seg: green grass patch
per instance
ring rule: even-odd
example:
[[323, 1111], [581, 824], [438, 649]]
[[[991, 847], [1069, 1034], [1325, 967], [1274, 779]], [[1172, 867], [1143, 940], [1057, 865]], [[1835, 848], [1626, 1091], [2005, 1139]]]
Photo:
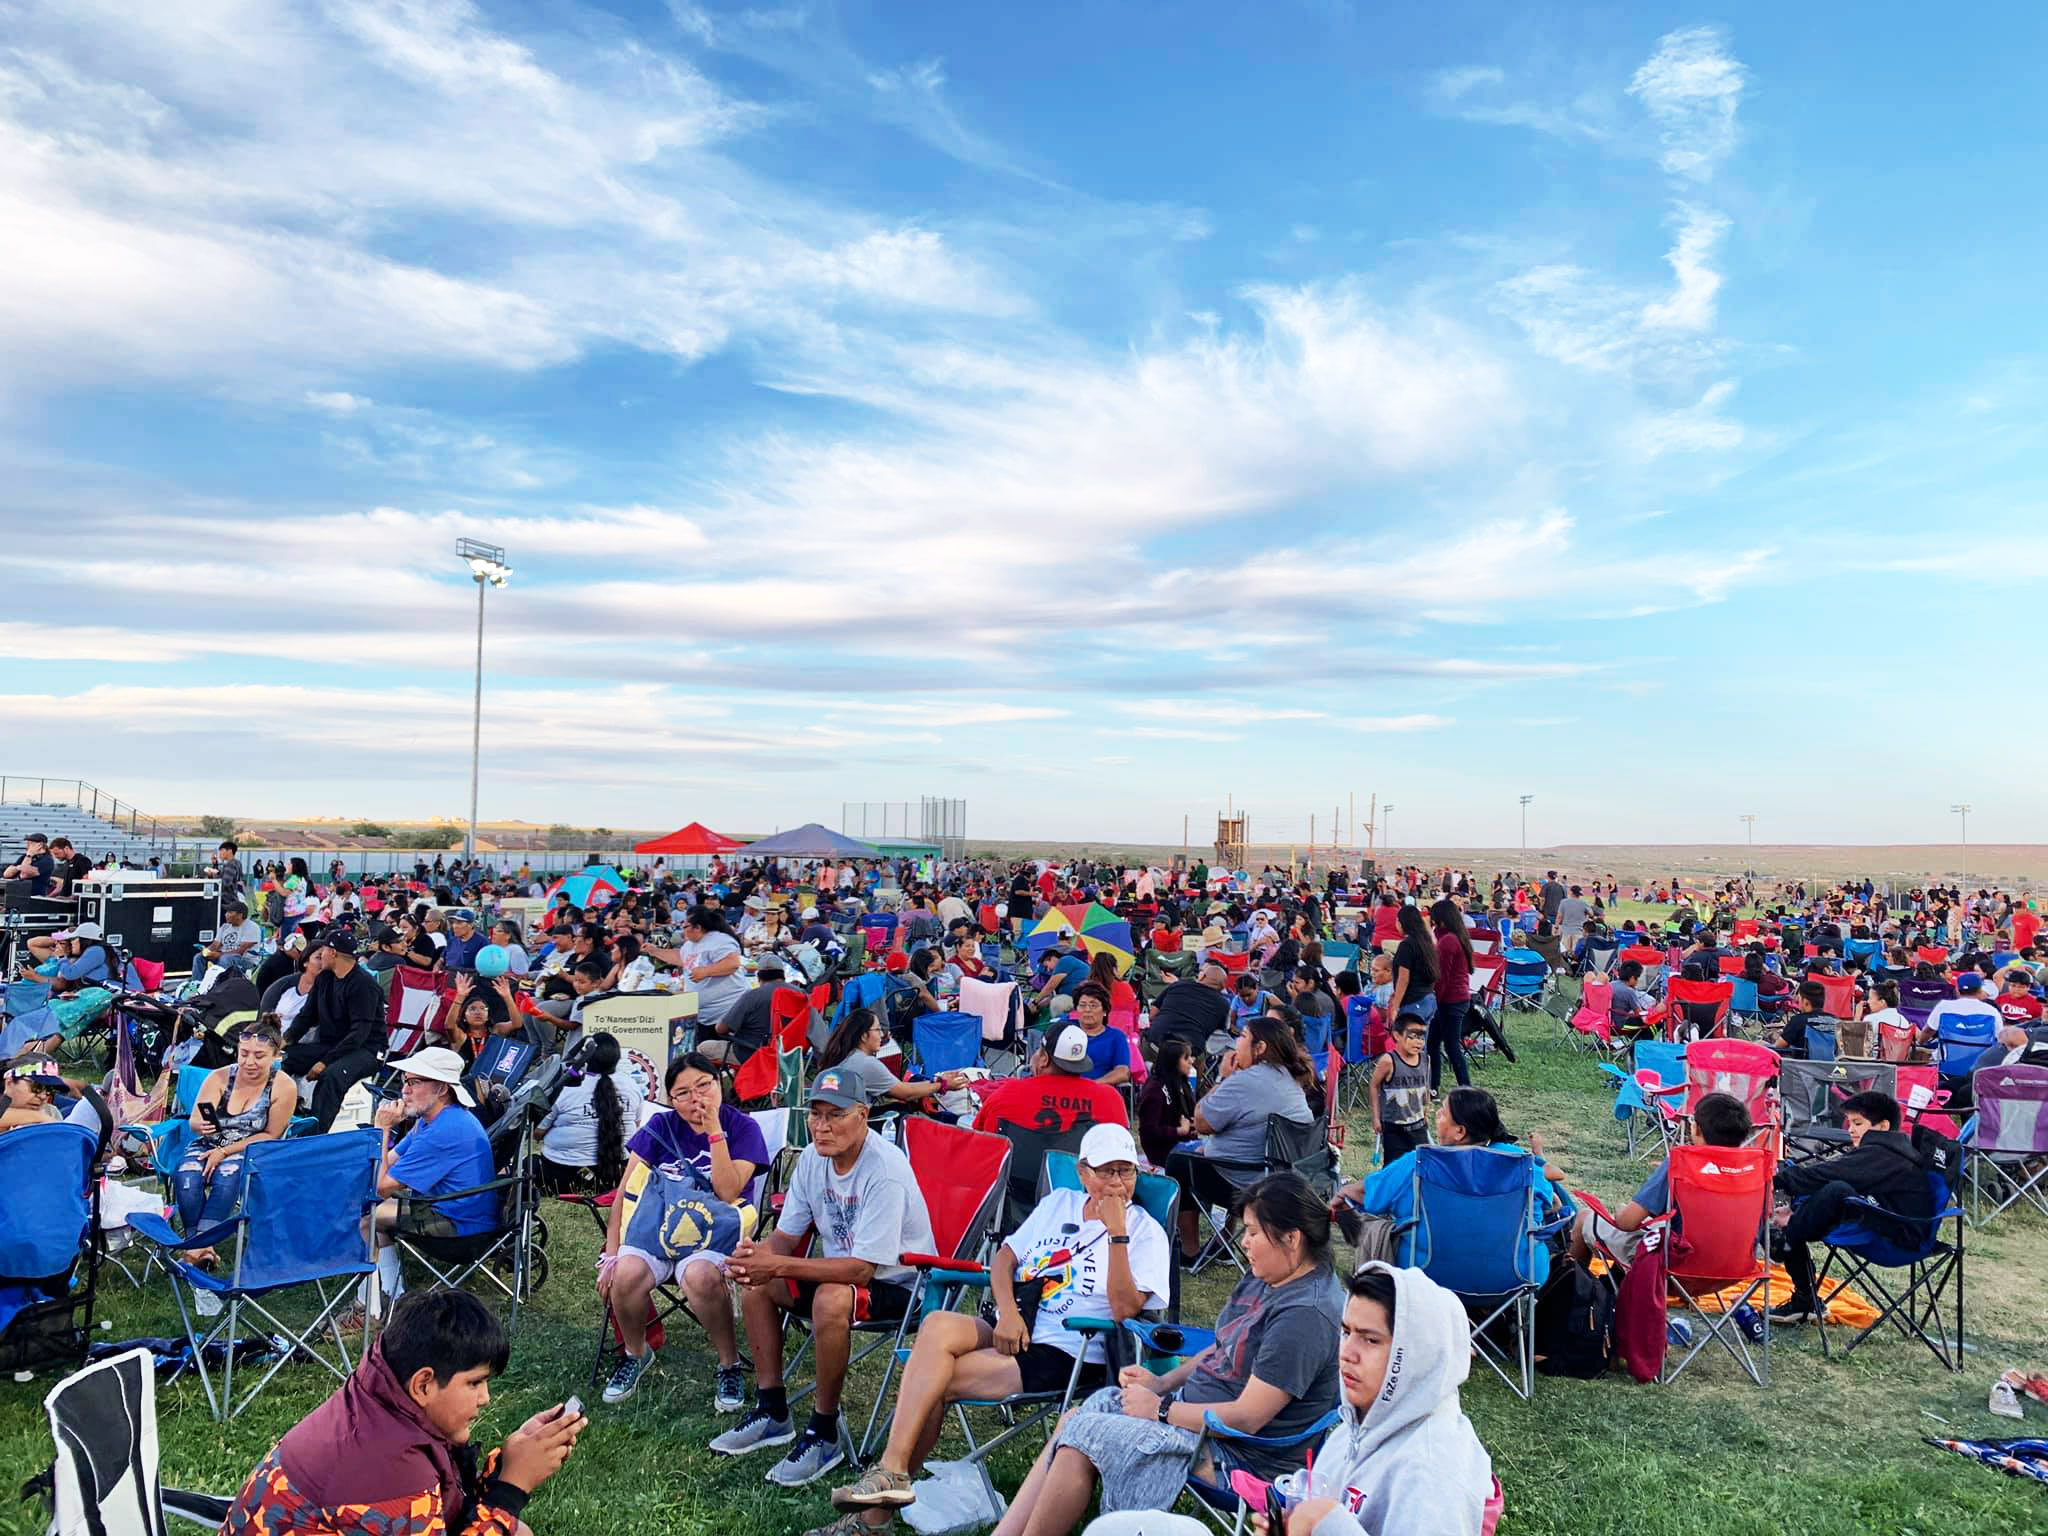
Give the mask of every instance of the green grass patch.
[[[1987, 1384], [2006, 1365], [2048, 1366], [2040, 1300], [2048, 1291], [2048, 1221], [2009, 1212], [1986, 1233], [1969, 1232], [1966, 1371], [1958, 1377], [1897, 1337], [1874, 1340], [1850, 1359], [1823, 1360], [1812, 1329], [1776, 1335], [1771, 1389], [1752, 1388], [1728, 1360], [1703, 1353], [1674, 1388], [1638, 1387], [1618, 1373], [1594, 1382], [1539, 1379], [1534, 1402], [1523, 1403], [1481, 1370], [1464, 1399], [1508, 1494], [1502, 1536], [1777, 1536], [1844, 1536], [1872, 1532], [1968, 1536], [2048, 1531], [2048, 1491], [1923, 1446], [1922, 1434], [2003, 1437], [2021, 1429], [1985, 1411]], [[583, 1446], [527, 1512], [536, 1531], [786, 1535], [831, 1518], [825, 1487], [789, 1493], [763, 1483], [772, 1452], [732, 1461], [711, 1455], [704, 1443], [730, 1421], [710, 1411], [711, 1358], [682, 1327], [631, 1404], [594, 1412]], [[1598, 1067], [1563, 1044], [1552, 1020], [1518, 1014], [1509, 1026], [1522, 1060], [1485, 1064], [1476, 1079], [1500, 1098], [1511, 1129], [1542, 1132], [1550, 1155], [1576, 1184], [1612, 1201], [1626, 1198], [1648, 1170], [1626, 1153]], [[550, 1215], [552, 1278], [522, 1315], [512, 1363], [478, 1432], [488, 1442], [571, 1391], [594, 1403], [589, 1377], [598, 1319], [592, 1283], [597, 1231], [582, 1213], [566, 1208]], [[213, 1424], [195, 1383], [179, 1382], [158, 1393], [164, 1477], [174, 1485], [229, 1493], [282, 1432], [325, 1396], [329, 1380], [312, 1366], [291, 1365], [250, 1413], [225, 1427]], [[51, 1450], [39, 1403], [52, 1378], [0, 1385], [0, 1482], [12, 1489], [47, 1461]], [[111, 1339], [176, 1332], [175, 1312], [161, 1279], [139, 1292], [111, 1273], [103, 1292]], [[1213, 1271], [1186, 1284], [1187, 1316], [1212, 1318], [1229, 1281]], [[40, 1512], [0, 1498], [0, 1534], [40, 1535]], [[998, 1460], [998, 1485], [1014, 1487], [1035, 1444]], [[848, 1399], [865, 1409], [874, 1373], [861, 1372]], [[1355, 1173], [1365, 1131], [1354, 1125], [1346, 1173]], [[2048, 1412], [2034, 1407], [2029, 1432], [2048, 1434]]]

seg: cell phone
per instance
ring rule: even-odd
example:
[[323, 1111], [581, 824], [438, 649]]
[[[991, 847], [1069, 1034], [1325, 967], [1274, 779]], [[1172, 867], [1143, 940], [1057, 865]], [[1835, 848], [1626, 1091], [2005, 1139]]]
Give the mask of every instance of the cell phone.
[[572, 1395], [564, 1404], [562, 1417], [571, 1419], [581, 1417], [583, 1413], [583, 1406], [579, 1397]]

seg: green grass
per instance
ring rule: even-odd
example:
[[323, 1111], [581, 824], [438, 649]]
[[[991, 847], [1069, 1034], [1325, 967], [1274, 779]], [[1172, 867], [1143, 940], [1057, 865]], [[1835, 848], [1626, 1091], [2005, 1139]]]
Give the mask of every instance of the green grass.
[[[1985, 1233], [1969, 1232], [1966, 1372], [1956, 1377], [1897, 1337], [1874, 1340], [1848, 1360], [1823, 1361], [1812, 1329], [1777, 1335], [1770, 1390], [1752, 1388], [1726, 1359], [1703, 1354], [1674, 1388], [1638, 1387], [1619, 1372], [1596, 1382], [1540, 1379], [1533, 1403], [1522, 1403], [1482, 1370], [1463, 1399], [1508, 1493], [1502, 1536], [1662, 1536], [1939, 1532], [1943, 1536], [2048, 1531], [2048, 1491], [1921, 1445], [1920, 1435], [2011, 1436], [2021, 1428], [1984, 1410], [1989, 1379], [2008, 1365], [2048, 1366], [2040, 1302], [2048, 1292], [2048, 1221], [2009, 1213]], [[537, 1532], [784, 1534], [822, 1523], [831, 1514], [823, 1487], [789, 1494], [762, 1483], [768, 1453], [734, 1462], [711, 1456], [703, 1444], [725, 1422], [709, 1410], [710, 1357], [680, 1329], [631, 1404], [598, 1410], [580, 1449], [527, 1512]], [[1510, 1026], [1522, 1060], [1479, 1069], [1518, 1134], [1536, 1129], [1573, 1183], [1616, 1201], [1633, 1191], [1645, 1168], [1626, 1156], [1597, 1067], [1559, 1043], [1550, 1020], [1519, 1017]], [[579, 1211], [552, 1216], [553, 1277], [522, 1316], [513, 1362], [478, 1433], [490, 1443], [530, 1413], [574, 1391], [594, 1401], [588, 1381], [596, 1318], [591, 1282], [596, 1230]], [[325, 1395], [327, 1379], [310, 1366], [292, 1365], [250, 1415], [223, 1427], [211, 1422], [195, 1385], [181, 1382], [158, 1393], [164, 1479], [173, 1485], [230, 1492], [281, 1432]], [[49, 1442], [39, 1405], [48, 1377], [32, 1385], [0, 1383], [0, 1485], [11, 1489], [49, 1459]], [[104, 1292], [112, 1339], [176, 1330], [162, 1282], [139, 1294], [114, 1274]], [[1187, 1283], [1188, 1316], [1211, 1317], [1228, 1283], [1213, 1271]], [[40, 1516], [0, 1497], [0, 1534], [41, 1532]], [[998, 1464], [998, 1484], [1013, 1488], [1031, 1447]], [[2030, 1432], [2048, 1431], [2043, 1409], [2030, 1408]]]

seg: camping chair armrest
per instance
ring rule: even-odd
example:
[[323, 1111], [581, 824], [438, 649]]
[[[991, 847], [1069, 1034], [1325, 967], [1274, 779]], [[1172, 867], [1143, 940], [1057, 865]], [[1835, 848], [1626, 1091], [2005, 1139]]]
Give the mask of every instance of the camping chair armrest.
[[1254, 1161], [1247, 1160], [1218, 1158], [1205, 1153], [1190, 1153], [1185, 1155], [1192, 1160], [1197, 1159], [1208, 1166], [1220, 1170], [1240, 1170], [1250, 1173], [1263, 1175], [1269, 1171], [1269, 1165], [1262, 1159]]
[[1267, 1449], [1284, 1449], [1296, 1447], [1325, 1435], [1341, 1418], [1341, 1410], [1333, 1408], [1305, 1429], [1288, 1436], [1262, 1436], [1236, 1430], [1219, 1419], [1213, 1410], [1204, 1412], [1204, 1434], [1233, 1443]]
[[[1184, 1359], [1194, 1357], [1209, 1348], [1216, 1338], [1213, 1330], [1186, 1327], [1144, 1318], [1130, 1318], [1122, 1322], [1123, 1329], [1137, 1337], [1148, 1350], [1156, 1354], [1171, 1354]], [[1178, 1332], [1180, 1343], [1171, 1349], [1156, 1341], [1158, 1330], [1170, 1328]]]
[[1964, 1215], [1961, 1206], [1953, 1202], [1944, 1210], [1927, 1216], [1912, 1216], [1897, 1212], [1866, 1196], [1852, 1196], [1843, 1203], [1851, 1209], [1879, 1214], [1894, 1222], [1916, 1227], [1924, 1226], [1936, 1230], [1943, 1222]]
[[917, 1269], [942, 1271], [952, 1275], [986, 1277], [986, 1267], [972, 1260], [954, 1260], [928, 1254], [904, 1253], [898, 1258], [901, 1264]]
[[131, 1214], [127, 1223], [132, 1229], [160, 1247], [179, 1250], [217, 1247], [241, 1226], [245, 1218], [238, 1214], [195, 1233], [180, 1235], [161, 1214], [151, 1211], [142, 1211]]
[[497, 1178], [480, 1186], [432, 1195], [425, 1195], [409, 1189], [403, 1198], [414, 1203], [436, 1206], [443, 1203], [481, 1194], [501, 1192], [523, 1181], [523, 1175], [515, 1173]]
[[1112, 1335], [1118, 1330], [1118, 1324], [1111, 1319], [1089, 1318], [1068, 1318], [1063, 1320], [1063, 1327], [1070, 1332], [1093, 1335]]

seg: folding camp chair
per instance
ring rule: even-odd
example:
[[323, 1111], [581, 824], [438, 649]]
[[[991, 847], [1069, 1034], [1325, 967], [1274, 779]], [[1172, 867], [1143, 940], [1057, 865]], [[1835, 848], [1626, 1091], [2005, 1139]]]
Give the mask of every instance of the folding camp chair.
[[498, 1202], [498, 1223], [484, 1233], [438, 1236], [399, 1232], [392, 1235], [402, 1254], [427, 1270], [435, 1287], [460, 1288], [474, 1279], [486, 1281], [507, 1308], [506, 1332], [516, 1331], [520, 1302], [545, 1284], [548, 1274], [545, 1222], [537, 1215], [537, 1173], [531, 1131], [547, 1105], [539, 1094], [526, 1094], [515, 1100], [490, 1128], [489, 1136], [495, 1176], [482, 1185], [434, 1196], [411, 1196], [411, 1204], [436, 1207], [478, 1195], [491, 1195]]
[[1360, 957], [1360, 948], [1358, 944], [1327, 939], [1322, 946], [1324, 970], [1332, 977], [1354, 969]]
[[[247, 1408], [288, 1360], [299, 1354], [317, 1362], [339, 1381], [355, 1367], [335, 1317], [361, 1279], [376, 1270], [365, 1218], [375, 1202], [382, 1137], [376, 1130], [366, 1129], [248, 1146], [243, 1157], [237, 1214], [200, 1232], [179, 1236], [162, 1217], [146, 1211], [130, 1217], [130, 1226], [162, 1250], [194, 1364], [215, 1420], [231, 1419]], [[284, 1347], [246, 1396], [235, 1402], [236, 1345], [245, 1311], [255, 1313]], [[280, 1293], [311, 1285], [319, 1302], [310, 1322], [295, 1330], [272, 1309]], [[225, 1305], [219, 1319], [202, 1337], [196, 1330], [187, 1295], [207, 1290]], [[199, 1269], [176, 1256], [197, 1248], [224, 1248], [232, 1239], [233, 1261], [224, 1272]], [[217, 1394], [208, 1355], [225, 1344]], [[334, 1355], [315, 1337], [323, 1328], [334, 1343]]]
[[[1974, 1221], [1981, 1226], [2022, 1200], [2048, 1215], [2048, 1066], [2018, 1064], [1981, 1069], [1974, 1076], [1975, 1117], [1963, 1136]], [[1996, 1202], [1985, 1212], [1986, 1201]]]
[[1508, 1009], [1532, 1012], [1545, 1010], [1552, 991], [1553, 975], [1549, 962], [1535, 950], [1527, 948], [1510, 948], [1503, 954], [1505, 1005]]
[[59, 1381], [43, 1399], [55, 1447], [55, 1458], [42, 1482], [52, 1508], [51, 1536], [168, 1536], [167, 1515], [212, 1531], [217, 1530], [232, 1506], [229, 1498], [162, 1488], [159, 1479], [159, 1445], [155, 1407], [155, 1357], [139, 1347], [95, 1362]]
[[[1403, 1232], [1411, 1264], [1460, 1297], [1474, 1316], [1472, 1339], [1475, 1352], [1525, 1401], [1532, 1395], [1534, 1382], [1534, 1319], [1538, 1288], [1535, 1265], [1536, 1244], [1562, 1230], [1570, 1215], [1539, 1225], [1538, 1190], [1543, 1184], [1538, 1161], [1527, 1154], [1505, 1154], [1426, 1146], [1414, 1151], [1414, 1216]], [[1506, 1347], [1489, 1335], [1498, 1324], [1510, 1327], [1514, 1338]]]
[[1576, 1048], [1599, 1053], [1613, 1047], [1615, 1041], [1611, 1018], [1612, 981], [1589, 976], [1582, 984], [1581, 998], [1569, 1020], [1569, 1039]]
[[[1320, 1115], [1308, 1122], [1296, 1122], [1274, 1114], [1267, 1119], [1263, 1154], [1259, 1161], [1221, 1159], [1202, 1154], [1177, 1152], [1169, 1159], [1168, 1172], [1181, 1157], [1221, 1177], [1240, 1190], [1272, 1174], [1291, 1172], [1303, 1178], [1326, 1201], [1334, 1196], [1337, 1183], [1338, 1156], [1330, 1141], [1330, 1121]], [[1204, 1208], [1198, 1205], [1198, 1221], [1209, 1228], [1209, 1236], [1189, 1270], [1198, 1273], [1217, 1258], [1226, 1258], [1243, 1274], [1248, 1267], [1234, 1234], [1237, 1213], [1228, 1207]]]
[[1732, 1005], [1733, 985], [1725, 980], [1697, 982], [1675, 977], [1666, 982], [1664, 998], [1667, 1009], [1665, 1024], [1667, 1039], [1702, 1039], [1724, 1034]]
[[981, 1060], [982, 1020], [972, 1012], [948, 1011], [922, 1014], [913, 1019], [911, 1038], [911, 1059], [927, 1078], [979, 1065]]
[[1936, 978], [1922, 978], [1917, 976], [1904, 978], [1898, 983], [1900, 996], [1899, 1010], [1912, 1024], [1916, 1030], [1924, 1029], [1934, 1008], [1938, 1003], [1957, 996], [1953, 984]]
[[99, 1178], [105, 1138], [74, 1122], [24, 1126], [0, 1136], [0, 1186], [8, 1195], [0, 1204], [0, 1368], [11, 1372], [84, 1362], [96, 1300], [99, 1259]]
[[407, 965], [392, 967], [386, 1005], [385, 1059], [393, 1061], [403, 1059], [439, 1038], [439, 1031], [453, 1002], [453, 992], [446, 987], [441, 973]]
[[[1681, 1107], [1667, 1101], [1666, 1116], [1674, 1121], [1689, 1121], [1701, 1098], [1714, 1091], [1729, 1094], [1742, 1102], [1750, 1114], [1754, 1139], [1775, 1139], [1780, 1119], [1778, 1089], [1782, 1063], [1777, 1052], [1761, 1044], [1737, 1039], [1715, 1038], [1692, 1042], [1685, 1051], [1687, 1090]], [[1685, 1139], [1674, 1131], [1673, 1142]]]
[[1596, 973], [1612, 977], [1620, 951], [1619, 939], [1595, 937], [1587, 942], [1577, 972], [1582, 976]]
[[[1862, 1196], [1849, 1200], [1850, 1218], [1821, 1239], [1829, 1252], [1815, 1283], [1819, 1296], [1828, 1296], [1830, 1277], [1861, 1291], [1878, 1306], [1879, 1316], [1856, 1334], [1843, 1351], [1848, 1354], [1888, 1323], [1905, 1338], [1920, 1340], [1951, 1372], [1962, 1369], [1963, 1293], [1963, 1212], [1960, 1204], [1951, 1204], [1948, 1183], [1936, 1172], [1926, 1176], [1934, 1215], [1923, 1218], [1903, 1217]], [[1824, 1304], [1817, 1309], [1824, 1355], [1830, 1353]], [[1906, 1282], [1900, 1290], [1884, 1278], [1887, 1271], [1906, 1270]], [[1949, 1331], [1944, 1304], [1953, 1288], [1954, 1332]], [[1943, 1241], [1940, 1228], [1953, 1220], [1953, 1241]]]
[[[998, 1400], [965, 1400], [954, 1403], [955, 1417], [969, 1452], [960, 1460], [974, 1467], [984, 1484], [992, 1509], [1001, 1505], [987, 1467], [988, 1459], [1001, 1447], [1032, 1428], [1045, 1424], [1048, 1435], [1052, 1418], [1072, 1405], [1089, 1344], [1100, 1338], [1114, 1378], [1122, 1335], [1113, 1322], [1068, 1320], [1069, 1330], [1088, 1336], [1075, 1354], [1068, 1379], [1061, 1389], [1021, 1394]], [[1174, 1180], [1141, 1171], [1135, 1192], [1138, 1204], [1159, 1223], [1168, 1238], [1170, 1277], [1167, 1320], [1177, 1319], [1178, 1273], [1176, 1230], [1180, 1190]], [[1072, 1153], [1056, 1152], [1047, 1155], [1040, 1175], [1038, 1196], [1041, 1200], [1054, 1189], [1080, 1189], [1077, 1159]], [[976, 1441], [969, 1410], [996, 1412], [1002, 1428], [986, 1441]], [[974, 1296], [989, 1283], [989, 1271], [985, 1268], [974, 1274], [956, 1276], [964, 1282], [960, 1295]], [[898, 1364], [908, 1360], [909, 1350], [898, 1351]]]
[[[1003, 1138], [916, 1115], [903, 1125], [904, 1151], [927, 1207], [937, 1253], [902, 1255], [900, 1262], [916, 1271], [913, 1299], [902, 1319], [853, 1323], [853, 1333], [871, 1335], [873, 1341], [852, 1351], [847, 1366], [846, 1392], [854, 1391], [854, 1366], [878, 1349], [890, 1349], [857, 1450], [847, 1426], [851, 1416], [846, 1400], [841, 1403], [840, 1436], [849, 1461], [862, 1462], [874, 1442], [896, 1369], [897, 1356], [924, 1311], [944, 1309], [962, 1280], [985, 1262], [1008, 1173], [1011, 1147]], [[809, 1320], [786, 1313], [784, 1326], [802, 1332], [802, 1341], [785, 1368], [785, 1382], [813, 1342]], [[815, 1390], [814, 1381], [788, 1394], [792, 1406]]]
[[[1244, 1472], [1233, 1473], [1227, 1486], [1201, 1478], [1190, 1471], [1185, 1486], [1203, 1517], [1229, 1536], [1240, 1536], [1250, 1528], [1250, 1515], [1262, 1512], [1269, 1484]], [[1233, 1430], [1212, 1411], [1204, 1414], [1204, 1427], [1194, 1456], [1198, 1464], [1203, 1458], [1203, 1449], [1210, 1441], [1268, 1451], [1300, 1449], [1309, 1461], [1328, 1433], [1341, 1420], [1341, 1409], [1334, 1407], [1306, 1428], [1288, 1436], [1256, 1436]]]
[[[1613, 1116], [1624, 1125], [1626, 1143], [1630, 1154], [1662, 1156], [1670, 1144], [1669, 1119], [1664, 1108], [1684, 1091], [1686, 1046], [1647, 1038], [1633, 1044], [1631, 1067], [1627, 1070], [1611, 1062], [1601, 1062], [1603, 1072], [1617, 1081]], [[1639, 1122], [1655, 1133], [1638, 1146]]]
[[[1717, 1340], [1756, 1385], [1769, 1385], [1769, 1328], [1766, 1320], [1756, 1351], [1735, 1313], [1769, 1284], [1771, 1268], [1767, 1245], [1760, 1242], [1772, 1211], [1774, 1158], [1768, 1148], [1677, 1146], [1669, 1154], [1670, 1219], [1666, 1259], [1668, 1290], [1693, 1314], [1694, 1342], [1681, 1359], [1667, 1365], [1661, 1381], [1673, 1382], [1711, 1340]], [[1704, 1297], [1716, 1296], [1714, 1309], [1703, 1306]]]
[[1044, 1127], [998, 1119], [994, 1131], [1011, 1145], [1002, 1210], [998, 1213], [996, 1227], [1002, 1235], [1016, 1230], [1037, 1202], [1044, 1163], [1054, 1152], [1077, 1156], [1081, 1141], [1094, 1122], [1078, 1119], [1070, 1128]]
[[1823, 1060], [1784, 1059], [1780, 1065], [1779, 1101], [1782, 1116], [1784, 1160], [1794, 1162], [1839, 1151], [1851, 1144], [1842, 1124], [1840, 1104], [1857, 1093], [1876, 1090], [1894, 1096], [1897, 1089], [1897, 1068], [1891, 1063], [1845, 1059]]
[[[780, 1108], [748, 1112], [762, 1132], [770, 1160], [749, 1182], [739, 1201], [755, 1211], [754, 1240], [762, 1240], [772, 1222], [771, 1203], [787, 1129], [787, 1116]], [[645, 1338], [650, 1349], [659, 1350], [665, 1343], [665, 1321], [678, 1314], [702, 1326], [682, 1289], [680, 1265], [669, 1282], [657, 1282], [650, 1298]], [[590, 1383], [593, 1389], [599, 1388], [616, 1369], [621, 1350], [612, 1307], [608, 1301], [598, 1329]], [[615, 1189], [596, 1196], [569, 1195], [562, 1198], [589, 1211], [602, 1234], [608, 1231], [610, 1211], [619, 1193]], [[634, 1189], [627, 1194], [627, 1209], [621, 1214], [621, 1232], [631, 1217], [631, 1208], [639, 1193]], [[751, 1365], [742, 1349], [741, 1361]]]

